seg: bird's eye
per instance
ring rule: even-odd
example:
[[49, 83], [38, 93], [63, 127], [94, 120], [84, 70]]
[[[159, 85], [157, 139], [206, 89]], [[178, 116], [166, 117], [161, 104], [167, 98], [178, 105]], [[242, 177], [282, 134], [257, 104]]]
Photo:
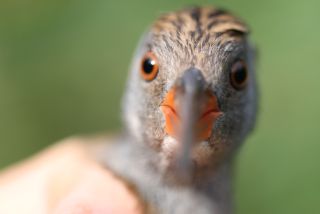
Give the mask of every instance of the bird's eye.
[[232, 66], [231, 68], [230, 77], [231, 84], [235, 89], [240, 90], [244, 88], [247, 84], [248, 74], [247, 67], [246, 63], [242, 60], [237, 60]]
[[157, 58], [154, 54], [153, 52], [149, 51], [144, 56], [141, 63], [141, 67], [140, 72], [144, 80], [149, 81], [151, 81], [156, 78], [157, 75], [159, 70], [159, 66]]

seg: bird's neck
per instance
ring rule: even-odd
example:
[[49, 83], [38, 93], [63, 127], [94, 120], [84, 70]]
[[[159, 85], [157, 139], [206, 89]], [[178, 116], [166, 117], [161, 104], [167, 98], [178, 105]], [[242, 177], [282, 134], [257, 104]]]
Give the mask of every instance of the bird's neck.
[[[231, 180], [231, 163], [224, 163], [217, 167], [212, 175], [202, 180], [197, 180], [193, 183], [186, 185], [174, 185], [166, 180], [161, 172], [154, 166], [154, 162], [158, 161], [156, 153], [145, 147], [129, 141], [130, 140], [121, 140], [121, 143], [116, 144], [113, 148], [109, 150], [107, 163], [109, 167], [125, 180], [135, 185], [138, 191], [146, 201], [157, 205], [156, 209], [162, 210], [159, 213], [201, 213], [228, 214], [232, 213]], [[174, 212], [171, 210], [177, 210]]]

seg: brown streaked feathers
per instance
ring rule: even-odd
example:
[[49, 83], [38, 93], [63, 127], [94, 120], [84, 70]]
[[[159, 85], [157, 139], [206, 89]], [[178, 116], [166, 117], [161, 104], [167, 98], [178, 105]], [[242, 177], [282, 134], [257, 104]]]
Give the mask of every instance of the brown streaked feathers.
[[162, 36], [162, 40], [167, 37], [180, 43], [186, 43], [186, 40], [190, 40], [194, 41], [195, 46], [201, 42], [204, 44], [210, 42], [209, 39], [219, 37], [225, 33], [240, 34], [247, 34], [249, 31], [247, 26], [241, 21], [236, 17], [229, 13], [223, 10], [217, 9], [212, 7], [208, 7], [202, 8], [196, 7], [185, 10], [182, 10], [175, 13], [166, 14], [159, 18], [153, 25], [152, 30], [155, 35]]

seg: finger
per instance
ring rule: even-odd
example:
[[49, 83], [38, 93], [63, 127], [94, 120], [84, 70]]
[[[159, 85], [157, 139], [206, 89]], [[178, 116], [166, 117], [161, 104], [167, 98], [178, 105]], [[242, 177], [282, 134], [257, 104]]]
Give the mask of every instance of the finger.
[[135, 214], [142, 213], [142, 208], [138, 199], [120, 180], [111, 173], [97, 164], [93, 163], [85, 166], [83, 171], [79, 175], [79, 179], [72, 189], [60, 200], [54, 213], [59, 214], [77, 214], [88, 213], [93, 214], [110, 213], [122, 213]]

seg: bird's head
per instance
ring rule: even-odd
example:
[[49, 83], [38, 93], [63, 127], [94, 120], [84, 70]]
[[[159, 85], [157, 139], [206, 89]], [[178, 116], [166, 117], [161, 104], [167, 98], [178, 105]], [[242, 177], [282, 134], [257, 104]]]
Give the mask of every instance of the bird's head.
[[178, 171], [184, 174], [191, 172], [215, 171], [203, 169], [212, 169], [232, 154], [241, 143], [253, 127], [255, 122], [257, 100], [253, 56], [253, 51], [247, 39], [248, 33], [247, 25], [226, 11], [206, 7], [204, 8], [191, 8], [176, 12], [167, 14], [158, 19], [144, 36], [139, 45], [133, 61], [124, 103], [124, 118], [131, 137], [155, 150], [160, 155], [159, 167], [169, 173]]

